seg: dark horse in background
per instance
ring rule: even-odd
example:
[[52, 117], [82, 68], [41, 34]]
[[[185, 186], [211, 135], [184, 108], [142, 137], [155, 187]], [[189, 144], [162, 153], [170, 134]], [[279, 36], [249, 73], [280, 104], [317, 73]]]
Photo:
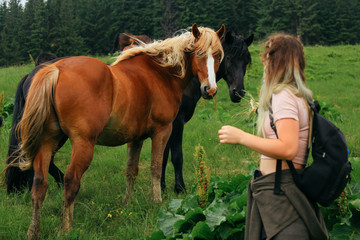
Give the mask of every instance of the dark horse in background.
[[[18, 84], [16, 93], [15, 98], [11, 131], [10, 133], [9, 142], [8, 157], [7, 162], [8, 164], [12, 162], [18, 156], [17, 151], [19, 147], [21, 140], [16, 134], [16, 129], [21, 119], [26, 99], [26, 96], [30, 86], [33, 77], [39, 70], [45, 66], [41, 63], [49, 63], [56, 62], [62, 58], [57, 58], [57, 56], [51, 53], [42, 53], [35, 59], [35, 68], [28, 74], [24, 76]], [[7, 168], [5, 175], [5, 180], [7, 188], [7, 192], [9, 193], [17, 191], [21, 191], [26, 186], [31, 189], [33, 181], [34, 173], [33, 169], [22, 171], [17, 167], [11, 166]], [[63, 184], [63, 177], [64, 175], [55, 165], [52, 160], [50, 163], [49, 172], [54, 178], [58, 185]], [[66, 143], [64, 141], [62, 144]]]
[[138, 42], [146, 43], [146, 44], [151, 42], [151, 38], [145, 35], [133, 35], [129, 33], [117, 33], [114, 38], [114, 40], [113, 49], [109, 52], [112, 54], [116, 51], [119, 46], [119, 51], [123, 51], [125, 47], [137, 45], [140, 43]]
[[44, 52], [40, 54], [39, 55], [35, 60], [35, 67], [43, 63], [45, 63], [54, 59], [58, 58], [55, 54], [47, 52]]
[[[173, 123], [173, 127], [171, 135], [164, 152], [162, 169], [161, 186], [164, 191], [166, 187], [165, 180], [165, 173], [170, 150], [171, 152], [171, 160], [173, 164], [175, 172], [175, 182], [174, 191], [178, 193], [186, 191], [182, 173], [183, 167], [183, 154], [182, 145], [184, 125], [192, 118], [197, 102], [201, 97], [201, 93], [199, 90], [199, 83], [194, 78], [183, 93], [181, 105], [177, 116]], [[253, 34], [246, 38], [227, 32], [226, 36], [222, 40], [222, 45], [224, 52], [224, 59], [222, 62], [216, 75], [216, 80], [224, 79], [228, 85], [231, 101], [236, 103], [240, 101], [245, 94], [244, 81], [244, 76], [246, 71], [247, 65], [251, 63], [251, 56], [248, 48], [253, 41]]]

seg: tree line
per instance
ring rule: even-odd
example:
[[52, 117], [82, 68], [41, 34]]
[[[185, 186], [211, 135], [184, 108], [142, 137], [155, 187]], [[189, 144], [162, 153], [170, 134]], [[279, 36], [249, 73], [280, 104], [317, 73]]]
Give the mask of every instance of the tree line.
[[51, 52], [59, 56], [82, 55], [107, 55], [112, 48], [115, 34], [121, 32], [128, 32], [134, 34], [145, 34], [154, 39], [162, 39], [173, 35], [177, 30], [187, 28], [194, 23], [216, 29], [224, 23], [227, 29], [246, 36], [253, 32], [256, 40], [260, 40], [270, 33], [280, 31], [299, 36], [306, 45], [313, 45], [358, 44], [360, 40], [360, 0], [210, 0], [27, 0], [24, 6], [17, 0], [2, 0], [0, 6], [0, 66], [4, 66], [29, 62], [30, 56], [36, 57], [40, 52]]

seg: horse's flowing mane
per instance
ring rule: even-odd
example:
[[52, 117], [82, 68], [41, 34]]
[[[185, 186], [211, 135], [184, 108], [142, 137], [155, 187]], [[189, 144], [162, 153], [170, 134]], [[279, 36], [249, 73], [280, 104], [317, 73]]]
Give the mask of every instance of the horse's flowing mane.
[[179, 69], [178, 76], [182, 78], [185, 76], [185, 53], [193, 53], [196, 51], [197, 56], [205, 56], [210, 48], [212, 49], [212, 53], [219, 53], [223, 58], [223, 51], [219, 37], [214, 30], [204, 27], [199, 27], [200, 37], [196, 42], [195, 38], [190, 31], [184, 30], [185, 32], [177, 36], [163, 40], [159, 40], [149, 44], [141, 44], [141, 46], [135, 47], [122, 52], [122, 53], [112, 65], [113, 66], [122, 61], [143, 53], [156, 58], [159, 64], [164, 67], [174, 67]]

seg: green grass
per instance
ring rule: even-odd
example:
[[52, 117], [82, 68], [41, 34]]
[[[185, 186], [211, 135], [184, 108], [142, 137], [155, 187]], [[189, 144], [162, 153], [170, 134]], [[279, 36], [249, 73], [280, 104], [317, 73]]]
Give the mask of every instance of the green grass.
[[[174, 177], [173, 168], [170, 162], [167, 171], [166, 181], [168, 190], [163, 197], [164, 203], [156, 204], [150, 201], [150, 162], [151, 144], [150, 140], [146, 140], [140, 158], [140, 171], [135, 185], [132, 205], [122, 206], [121, 201], [125, 191], [126, 146], [114, 147], [106, 147], [96, 146], [93, 162], [82, 179], [82, 185], [76, 200], [74, 215], [74, 230], [65, 236], [58, 236], [61, 214], [62, 190], [58, 188], [50, 176], [50, 185], [42, 210], [42, 239], [136, 239], [144, 237], [155, 231], [157, 226], [157, 217], [161, 207], [167, 205], [171, 198], [185, 197], [185, 194], [178, 196], [173, 193]], [[248, 174], [258, 166], [259, 155], [241, 146], [221, 145], [218, 140], [217, 131], [224, 125], [233, 125], [244, 129], [249, 132], [254, 132], [253, 122], [248, 120], [249, 97], [242, 100], [240, 104], [230, 103], [227, 86], [224, 81], [220, 81], [216, 101], [199, 101], [194, 117], [189, 123], [185, 125], [183, 146], [184, 152], [184, 177], [188, 192], [191, 192], [192, 185], [195, 181], [195, 163], [193, 155], [196, 145], [201, 144], [206, 151], [208, 160], [207, 165], [212, 176], [217, 175], [228, 179], [238, 173]], [[317, 99], [328, 104], [342, 115], [342, 120], [334, 119], [336, 124], [345, 134], [352, 157], [360, 156], [360, 80], [360, 46], [336, 46], [334, 47], [306, 47], [307, 68], [306, 73], [308, 86], [312, 89]], [[32, 206], [30, 193], [7, 195], [4, 188], [0, 188], [0, 239], [24, 239], [31, 217]], [[32, 64], [0, 69], [0, 92], [4, 91], [5, 101], [13, 101], [17, 84], [23, 76], [33, 68]], [[255, 45], [250, 47], [253, 63], [246, 76], [246, 90], [256, 98], [260, 87], [263, 69], [260, 60], [259, 54], [262, 50], [261, 46]], [[7, 118], [4, 125], [0, 130], [0, 169], [4, 169], [8, 144], [8, 140], [11, 124], [11, 118]], [[67, 143], [56, 156], [56, 163], [64, 172], [69, 164], [71, 152], [71, 145]], [[109, 57], [99, 58], [109, 64], [114, 60]], [[359, 174], [359, 170], [355, 169], [354, 174]]]

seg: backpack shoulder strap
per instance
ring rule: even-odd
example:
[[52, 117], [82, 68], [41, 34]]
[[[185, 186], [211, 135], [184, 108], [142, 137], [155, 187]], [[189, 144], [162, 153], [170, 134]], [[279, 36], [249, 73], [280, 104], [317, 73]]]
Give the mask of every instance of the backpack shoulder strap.
[[[278, 159], [277, 162], [276, 166], [275, 179], [274, 190], [274, 194], [279, 195], [281, 192], [280, 185], [281, 185], [282, 161], [283, 160]], [[276, 137], [278, 138], [277, 130], [274, 122], [273, 113], [271, 106], [269, 109], [269, 113], [270, 123], [271, 127], [275, 133]], [[270, 102], [272, 103], [271, 99]]]
[[[313, 125], [313, 121], [314, 115], [317, 111], [314, 102], [307, 102], [305, 99], [304, 101], [309, 105], [308, 110], [309, 128], [308, 142], [307, 149], [305, 155], [305, 161], [306, 163], [309, 155], [312, 142]], [[317, 104], [317, 101], [316, 102]]]

